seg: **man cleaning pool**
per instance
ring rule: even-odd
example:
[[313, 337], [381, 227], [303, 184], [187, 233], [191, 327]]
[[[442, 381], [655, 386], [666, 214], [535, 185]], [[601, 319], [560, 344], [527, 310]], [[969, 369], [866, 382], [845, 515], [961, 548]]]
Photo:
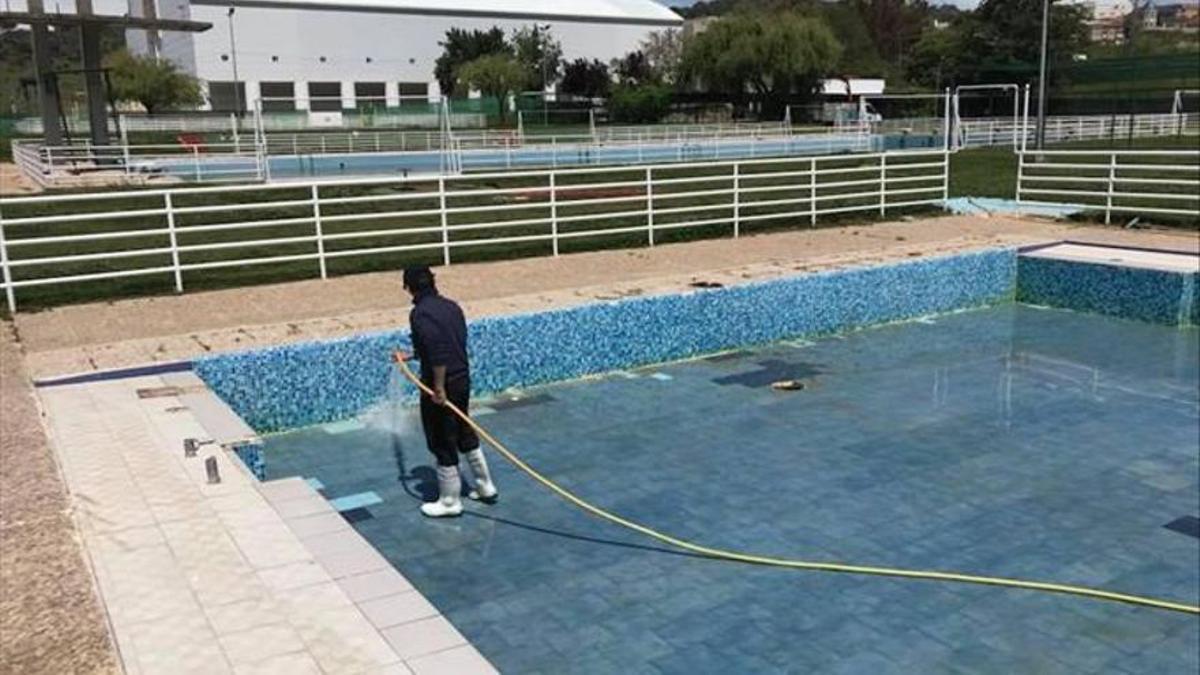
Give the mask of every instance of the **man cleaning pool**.
[[465, 457], [474, 477], [474, 488], [468, 494], [469, 498], [490, 504], [498, 501], [498, 492], [493, 482], [477, 434], [447, 407], [448, 401], [466, 414], [469, 405], [470, 379], [465, 318], [459, 304], [438, 294], [433, 273], [428, 267], [409, 267], [403, 271], [403, 286], [412, 296], [414, 305], [410, 315], [410, 329], [415, 354], [421, 365], [421, 380], [434, 391], [432, 396], [423, 393], [420, 399], [422, 424], [429, 449], [436, 458], [439, 497], [437, 501], [422, 504], [421, 512], [428, 517], [454, 517], [462, 514], [461, 492], [462, 485], [458, 468], [460, 455]]

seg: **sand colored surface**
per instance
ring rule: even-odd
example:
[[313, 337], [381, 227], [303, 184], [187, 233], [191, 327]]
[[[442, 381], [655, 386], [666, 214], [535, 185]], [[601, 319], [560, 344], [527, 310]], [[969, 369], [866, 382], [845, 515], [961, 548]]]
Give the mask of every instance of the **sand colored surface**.
[[17, 196], [35, 194], [41, 192], [41, 189], [22, 174], [16, 165], [11, 162], [0, 162], [0, 196]]
[[[462, 301], [471, 317], [540, 310], [620, 297], [686, 290], [694, 280], [728, 284], [792, 274], [1001, 245], [1026, 245], [1066, 239], [1198, 252], [1200, 241], [1196, 233], [1084, 227], [1013, 218], [944, 217], [874, 225], [809, 230], [627, 250], [608, 251], [501, 262], [454, 265], [438, 270], [439, 284], [445, 294]], [[184, 359], [215, 352], [345, 335], [405, 325], [409, 302], [393, 272], [190, 294], [71, 306], [17, 316], [16, 323], [32, 375], [41, 377]]]
[[64, 488], [55, 458], [50, 451], [29, 380], [23, 368], [21, 354], [6, 323], [0, 336], [0, 485], [0, 672], [23, 673], [94, 673], [119, 672], [106, 621], [95, 591], [91, 570], [85, 562], [72, 517], [72, 503]]

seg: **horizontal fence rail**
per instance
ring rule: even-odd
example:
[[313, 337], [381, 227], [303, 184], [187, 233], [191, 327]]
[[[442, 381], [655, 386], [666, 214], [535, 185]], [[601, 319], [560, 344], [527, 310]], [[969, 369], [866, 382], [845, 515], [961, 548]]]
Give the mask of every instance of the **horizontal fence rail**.
[[648, 245], [697, 237], [739, 236], [767, 225], [811, 225], [834, 214], [860, 212], [884, 214], [900, 209], [943, 204], [948, 186], [948, 154], [941, 150], [531, 171], [425, 177], [162, 189], [0, 199], [0, 265], [9, 309], [16, 312], [18, 292], [52, 292], [64, 286], [105, 282], [133, 284], [120, 292], [138, 293], [254, 282], [256, 271], [276, 264], [286, 269], [286, 278], [321, 277], [420, 262], [450, 264], [456, 260], [545, 255], [607, 247]]
[[[1162, 114], [1073, 116], [1051, 116], [1046, 119], [1045, 141], [1049, 143], [1062, 143], [1076, 141], [1117, 141], [1129, 139], [1181, 135], [1195, 135], [1200, 132], [1200, 115], [1186, 113]], [[1019, 143], [1023, 130], [1029, 142], [1036, 140], [1036, 127], [1031, 120], [1028, 124], [1009, 118], [965, 118], [957, 121], [957, 140], [959, 147], [976, 147]]]
[[1182, 219], [1200, 220], [1200, 150], [1131, 150], [1105, 151], [1029, 150], [1019, 154], [1017, 190], [1017, 201], [1047, 201], [1081, 207], [1085, 210], [1104, 214], [1105, 223], [1110, 223], [1114, 213], [1133, 214], [1159, 214]]

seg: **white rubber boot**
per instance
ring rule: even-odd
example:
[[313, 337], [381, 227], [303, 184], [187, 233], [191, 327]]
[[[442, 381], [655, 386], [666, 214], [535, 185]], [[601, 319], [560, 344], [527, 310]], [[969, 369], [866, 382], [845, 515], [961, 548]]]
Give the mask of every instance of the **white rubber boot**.
[[461, 498], [461, 485], [459, 473], [457, 467], [447, 467], [437, 466], [437, 473], [439, 488], [439, 497], [437, 501], [422, 504], [421, 511], [425, 516], [436, 518], [461, 516], [463, 509]]
[[473, 475], [475, 488], [468, 493], [468, 498], [488, 504], [495, 504], [498, 500], [498, 491], [491, 478], [486, 458], [481, 448], [476, 449], [464, 454]]

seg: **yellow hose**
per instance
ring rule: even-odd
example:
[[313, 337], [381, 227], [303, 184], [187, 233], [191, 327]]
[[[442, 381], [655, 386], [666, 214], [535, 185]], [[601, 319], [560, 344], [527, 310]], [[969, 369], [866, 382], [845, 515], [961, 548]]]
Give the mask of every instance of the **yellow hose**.
[[[920, 579], [985, 585], [1066, 594], [1108, 601], [1125, 603], [1159, 609], [1200, 615], [1200, 607], [1161, 599], [1072, 585], [998, 577], [993, 577], [949, 572], [817, 562], [756, 555], [708, 547], [677, 538], [624, 518], [590, 503], [557, 484], [533, 468], [466, 414], [448, 401], [447, 407], [506, 459], [523, 472], [568, 502], [597, 517], [677, 548], [710, 558], [760, 565], [797, 569]], [[396, 361], [405, 377], [427, 394], [432, 395], [432, 391], [411, 371], [401, 354]]]

